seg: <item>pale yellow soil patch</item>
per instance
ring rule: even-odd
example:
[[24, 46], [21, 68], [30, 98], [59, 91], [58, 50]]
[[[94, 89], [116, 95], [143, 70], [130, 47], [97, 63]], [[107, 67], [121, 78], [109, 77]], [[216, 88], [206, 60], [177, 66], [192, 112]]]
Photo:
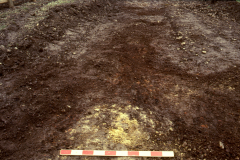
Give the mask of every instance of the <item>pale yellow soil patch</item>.
[[[145, 111], [136, 106], [129, 105], [125, 106], [121, 105], [100, 105], [94, 107], [87, 112], [89, 114], [79, 120], [74, 127], [66, 131], [69, 140], [74, 142], [73, 149], [84, 149], [107, 150], [127, 150], [141, 146], [141, 150], [149, 150], [149, 146], [153, 146], [156, 145], [155, 142], [150, 140], [150, 133], [156, 133], [160, 136], [166, 134], [171, 130], [173, 130], [173, 124], [168, 118], [164, 118], [163, 122], [158, 122], [152, 114]], [[156, 128], [156, 124], [162, 123], [163, 128]]]

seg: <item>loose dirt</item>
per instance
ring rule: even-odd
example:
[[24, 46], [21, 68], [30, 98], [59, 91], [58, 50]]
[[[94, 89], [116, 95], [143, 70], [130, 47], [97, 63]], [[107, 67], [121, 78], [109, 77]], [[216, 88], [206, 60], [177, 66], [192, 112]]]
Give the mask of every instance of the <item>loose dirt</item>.
[[[26, 21], [22, 21], [15, 29], [11, 25], [0, 31], [3, 36], [1, 43], [6, 47], [1, 49], [0, 62], [0, 103], [0, 156], [4, 159], [69, 160], [80, 159], [84, 160], [111, 159], [157, 159], [159, 158], [109, 157], [72, 157], [59, 155], [59, 149], [128, 150], [174, 151], [175, 158], [164, 158], [174, 160], [181, 159], [185, 160], [202, 159], [240, 159], [240, 87], [239, 82], [240, 74], [239, 70], [240, 64], [240, 18], [240, 4], [236, 2], [218, 2], [214, 4], [203, 2], [132, 0], [121, 1], [107, 0], [90, 0], [70, 3], [50, 8], [26, 31]], [[17, 35], [7, 34], [14, 32], [22, 33]]]

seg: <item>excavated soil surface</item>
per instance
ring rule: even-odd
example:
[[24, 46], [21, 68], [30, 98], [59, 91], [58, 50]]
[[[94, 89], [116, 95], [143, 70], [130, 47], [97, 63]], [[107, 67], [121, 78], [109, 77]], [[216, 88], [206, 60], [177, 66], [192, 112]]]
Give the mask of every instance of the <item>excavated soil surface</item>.
[[[240, 159], [240, 87], [239, 83], [240, 75], [240, 35], [239, 14], [240, 6], [238, 2], [218, 2], [214, 4], [203, 2], [136, 0], [117, 1], [99, 0], [90, 0], [59, 6], [49, 10], [48, 17], [41, 21], [35, 28], [16, 40], [14, 44], [2, 49], [0, 57], [0, 158], [6, 160], [83, 160], [116, 159], [120, 160], [149, 159], [160, 159], [158, 158], [112, 157], [81, 157], [59, 156], [59, 149], [103, 150], [129, 150], [174, 151], [176, 157], [167, 159], [176, 160], [181, 159], [185, 160], [206, 159], [211, 160]], [[13, 31], [11, 27], [4, 30], [3, 34]], [[5, 46], [9, 42], [1, 40]]]

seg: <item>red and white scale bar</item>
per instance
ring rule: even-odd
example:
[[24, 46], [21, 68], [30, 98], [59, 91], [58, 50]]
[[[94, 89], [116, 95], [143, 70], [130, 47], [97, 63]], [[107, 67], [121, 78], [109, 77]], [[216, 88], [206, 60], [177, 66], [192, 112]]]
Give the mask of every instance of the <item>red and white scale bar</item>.
[[60, 155], [67, 155], [84, 156], [126, 156], [143, 157], [174, 157], [174, 152], [172, 151], [112, 151], [94, 150], [60, 150]]

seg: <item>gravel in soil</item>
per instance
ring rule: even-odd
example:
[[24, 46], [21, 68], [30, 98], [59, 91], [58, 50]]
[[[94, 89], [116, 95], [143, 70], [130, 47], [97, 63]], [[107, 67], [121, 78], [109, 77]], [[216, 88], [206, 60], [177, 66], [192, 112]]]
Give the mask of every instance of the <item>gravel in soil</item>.
[[[240, 115], [239, 58], [239, 13], [231, 10], [240, 6], [238, 2], [219, 2], [212, 4], [203, 2], [165, 1], [133, 1], [95, 0], [66, 4], [50, 9], [47, 17], [42, 20], [31, 31], [22, 33], [17, 42], [10, 46], [6, 46], [7, 40], [1, 47], [0, 64], [0, 105], [0, 156], [4, 159], [103, 159], [157, 159], [153, 158], [117, 157], [75, 157], [59, 156], [59, 149], [133, 150], [173, 150], [176, 157], [167, 159], [239, 159]], [[11, 27], [5, 30], [12, 31]]]

